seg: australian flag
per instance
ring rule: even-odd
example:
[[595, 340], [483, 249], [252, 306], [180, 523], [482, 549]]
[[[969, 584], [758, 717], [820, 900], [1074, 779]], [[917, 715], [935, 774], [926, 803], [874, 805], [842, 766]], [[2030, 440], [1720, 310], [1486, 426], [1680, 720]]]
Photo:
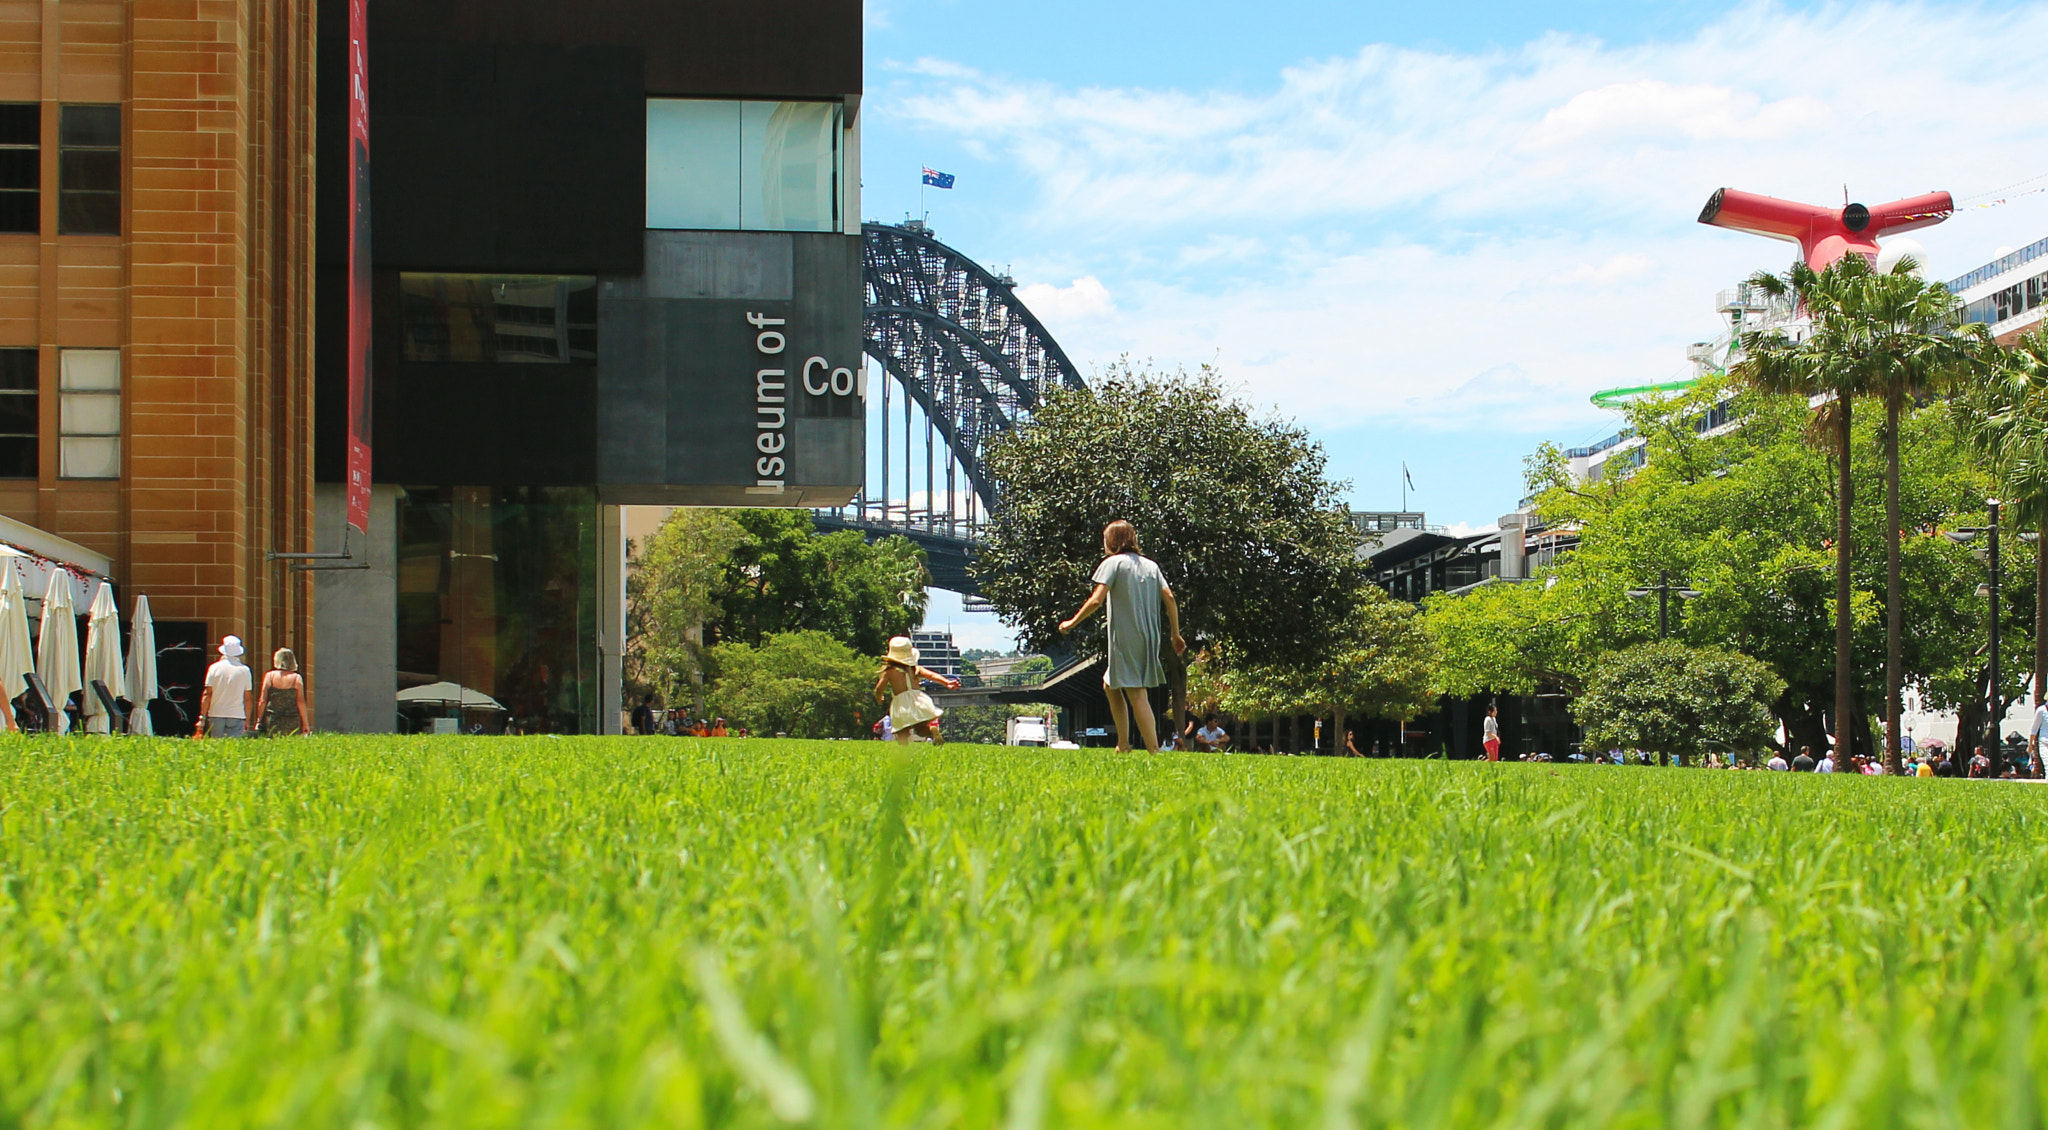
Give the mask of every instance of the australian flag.
[[943, 173], [929, 167], [924, 167], [922, 171], [922, 184], [928, 186], [949, 190], [953, 188], [955, 179], [954, 175], [949, 173]]

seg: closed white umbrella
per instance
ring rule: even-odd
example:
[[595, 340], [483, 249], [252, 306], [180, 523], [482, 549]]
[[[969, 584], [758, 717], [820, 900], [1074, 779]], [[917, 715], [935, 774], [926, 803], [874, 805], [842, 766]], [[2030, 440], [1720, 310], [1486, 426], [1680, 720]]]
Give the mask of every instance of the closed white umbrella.
[[100, 681], [116, 699], [127, 697], [118, 621], [118, 613], [110, 584], [101, 581], [97, 588], [89, 610], [87, 643], [83, 676], [87, 692], [83, 697], [87, 731], [94, 733], [112, 733], [111, 717], [90, 687], [92, 681]]
[[28, 625], [26, 594], [23, 588], [20, 573], [12, 559], [0, 555], [0, 698], [11, 699], [26, 691], [24, 676], [36, 670], [36, 660]]
[[77, 630], [69, 576], [60, 570], [52, 573], [42, 606], [42, 616], [38, 638], [36, 671], [53, 701], [57, 715], [52, 721], [52, 730], [59, 733], [68, 732], [69, 720], [64, 711], [68, 696], [84, 690], [77, 641]]
[[134, 705], [129, 715], [128, 730], [131, 735], [153, 736], [153, 728], [147, 705], [161, 694], [158, 679], [153, 621], [146, 595], [137, 595], [132, 621], [126, 675], [127, 695]]

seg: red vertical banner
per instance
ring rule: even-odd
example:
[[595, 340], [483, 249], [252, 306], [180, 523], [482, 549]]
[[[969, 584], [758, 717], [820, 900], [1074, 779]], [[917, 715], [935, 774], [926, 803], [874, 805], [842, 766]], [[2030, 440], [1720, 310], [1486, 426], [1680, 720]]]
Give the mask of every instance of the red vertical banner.
[[367, 534], [372, 486], [371, 455], [371, 211], [366, 49], [366, 0], [349, 0], [349, 211], [351, 222], [348, 249], [348, 385], [347, 524]]

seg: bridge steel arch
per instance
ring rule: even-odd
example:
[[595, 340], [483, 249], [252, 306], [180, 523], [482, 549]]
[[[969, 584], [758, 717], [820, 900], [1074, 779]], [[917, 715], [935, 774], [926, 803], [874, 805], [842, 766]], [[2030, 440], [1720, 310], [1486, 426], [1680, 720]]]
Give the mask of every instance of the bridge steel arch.
[[[934, 238], [921, 224], [892, 225], [864, 223], [864, 352], [916, 403], [984, 513], [1000, 506], [1000, 498], [985, 469], [984, 456], [990, 441], [1021, 424], [1054, 388], [1086, 388], [1073, 363], [1042, 324], [1015, 295], [1013, 282], [988, 270]], [[854, 507], [819, 513], [820, 527], [858, 529], [872, 537], [893, 533], [908, 535], [926, 549], [936, 586], [971, 595], [975, 588], [966, 568], [975, 546], [974, 524], [952, 513], [899, 514], [886, 510], [887, 498], [864, 498]], [[914, 484], [905, 482], [902, 497], [910, 497]], [[882, 465], [891, 463], [885, 442]]]
[[1022, 422], [1053, 387], [1086, 388], [1069, 357], [1014, 293], [1014, 286], [917, 227], [868, 223], [863, 225], [866, 310], [864, 321], [864, 351], [897, 380], [935, 427], [984, 507], [1000, 505], [982, 464], [988, 442]]

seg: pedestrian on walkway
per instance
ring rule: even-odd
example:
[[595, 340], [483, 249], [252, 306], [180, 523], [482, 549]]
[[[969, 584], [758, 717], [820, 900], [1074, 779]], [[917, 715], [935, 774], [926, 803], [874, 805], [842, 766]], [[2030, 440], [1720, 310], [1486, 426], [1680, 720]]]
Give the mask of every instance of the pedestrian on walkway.
[[258, 730], [263, 736], [302, 735], [311, 731], [306, 712], [303, 677], [299, 672], [294, 651], [280, 647], [273, 654], [273, 669], [266, 673], [260, 691], [257, 708]]
[[238, 738], [246, 735], [249, 700], [252, 690], [251, 672], [240, 659], [245, 649], [238, 636], [230, 634], [223, 637], [217, 649], [220, 657], [207, 671], [200, 706], [200, 719], [195, 728], [195, 736]]
[[1791, 763], [1791, 770], [1795, 772], [1813, 772], [1817, 762], [1812, 755], [1810, 747], [1802, 746], [1798, 754]]
[[1104, 559], [1093, 574], [1094, 589], [1075, 615], [1058, 625], [1064, 635], [1099, 609], [1108, 606], [1105, 688], [1117, 734], [1117, 749], [1122, 753], [1131, 749], [1131, 726], [1135, 723], [1138, 737], [1149, 752], [1159, 752], [1156, 726], [1147, 691], [1166, 682], [1162, 654], [1162, 612], [1169, 642], [1178, 656], [1187, 650], [1179, 629], [1177, 602], [1157, 563], [1143, 554], [1134, 526], [1120, 518], [1108, 524], [1103, 531]]
[[[1781, 752], [1773, 751], [1772, 756], [1767, 763], [1767, 769], [1771, 771], [1784, 772], [1790, 771], [1791, 765], [1786, 761]], [[1803, 752], [1805, 747], [1801, 747]]]
[[1498, 704], [1489, 704], [1483, 723], [1483, 746], [1487, 761], [1496, 762], [1500, 761], [1501, 740], [1498, 716]]

